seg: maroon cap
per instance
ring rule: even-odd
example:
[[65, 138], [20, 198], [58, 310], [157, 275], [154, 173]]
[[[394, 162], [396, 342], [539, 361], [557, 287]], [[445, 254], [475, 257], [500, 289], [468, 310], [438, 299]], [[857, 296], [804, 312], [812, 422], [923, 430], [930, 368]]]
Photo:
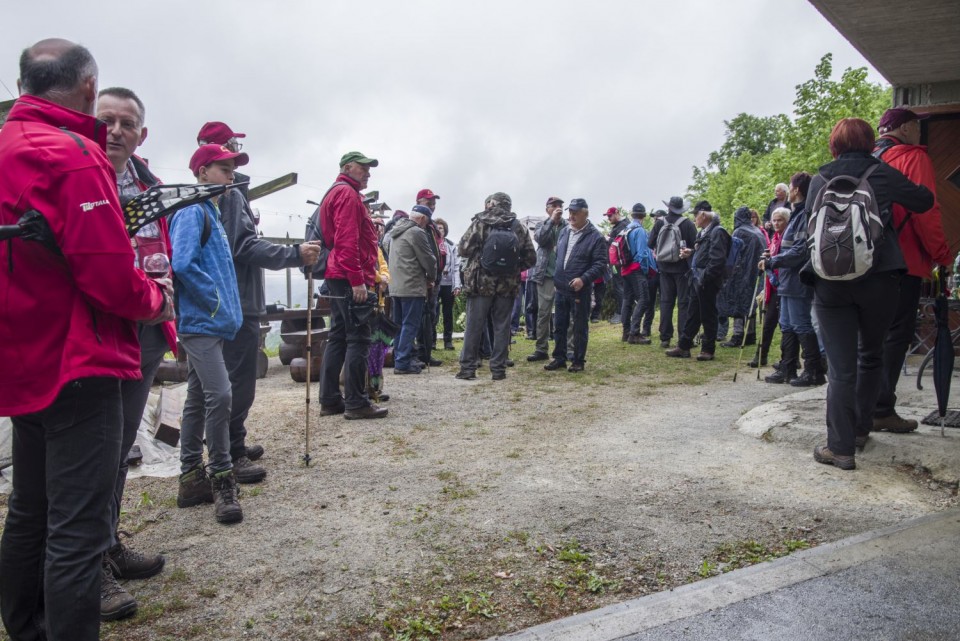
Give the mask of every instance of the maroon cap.
[[238, 153], [232, 152], [224, 146], [216, 144], [207, 144], [199, 147], [192, 156], [189, 163], [189, 167], [191, 171], [195, 176], [199, 174], [200, 168], [222, 160], [235, 159], [236, 166], [241, 166], [246, 165], [249, 161], [249, 156], [245, 153]]
[[617, 207], [610, 207], [605, 213], [604, 215], [608, 217], [619, 213], [619, 211]]
[[418, 201], [422, 199], [437, 199], [441, 198], [431, 190], [426, 188], [421, 190], [417, 193], [416, 200]]
[[929, 115], [920, 115], [909, 109], [903, 108], [892, 108], [885, 111], [878, 124], [878, 129], [881, 133], [896, 129], [908, 122], [915, 120], [925, 120]]
[[216, 121], [204, 124], [198, 134], [197, 139], [198, 144], [202, 144], [201, 141], [205, 143], [222, 145], [232, 138], [244, 138], [245, 134], [232, 131], [229, 126], [222, 122]]
[[564, 201], [558, 197], [552, 196], [546, 200], [546, 206], [555, 205], [563, 205]]

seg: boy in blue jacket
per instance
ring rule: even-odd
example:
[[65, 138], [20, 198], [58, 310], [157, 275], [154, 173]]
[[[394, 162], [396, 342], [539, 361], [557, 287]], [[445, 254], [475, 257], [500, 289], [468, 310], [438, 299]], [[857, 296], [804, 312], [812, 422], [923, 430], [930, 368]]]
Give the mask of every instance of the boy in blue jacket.
[[[187, 392], [181, 424], [181, 468], [177, 504], [180, 508], [214, 502], [216, 520], [221, 523], [234, 523], [242, 520], [229, 444], [229, 423], [231, 411], [231, 386], [222, 351], [224, 340], [232, 340], [241, 326], [242, 316], [236, 277], [231, 253], [215, 199], [185, 208], [174, 216], [170, 228], [178, 336], [187, 356], [188, 369]], [[235, 168], [249, 162], [246, 154], [232, 152], [224, 146], [210, 144], [199, 147], [190, 160], [190, 168], [200, 183], [232, 184]], [[208, 444], [209, 477], [203, 461], [203, 438]]]

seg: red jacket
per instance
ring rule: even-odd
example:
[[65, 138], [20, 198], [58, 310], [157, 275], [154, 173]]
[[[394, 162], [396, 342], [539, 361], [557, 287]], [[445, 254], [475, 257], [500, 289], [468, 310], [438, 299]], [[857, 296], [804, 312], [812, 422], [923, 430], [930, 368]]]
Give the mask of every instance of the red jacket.
[[[930, 278], [933, 263], [951, 267], [953, 260], [953, 255], [946, 240], [942, 225], [939, 203], [935, 202], [934, 206], [927, 212], [913, 212], [920, 215], [912, 215], [899, 234], [898, 239], [907, 267], [909, 275], [924, 278]], [[881, 158], [885, 163], [898, 170], [914, 183], [925, 186], [936, 196], [934, 168], [925, 147], [921, 145], [895, 144], [882, 154]], [[899, 229], [908, 211], [899, 204], [893, 204], [893, 222], [895, 228]]]
[[134, 321], [156, 317], [164, 306], [160, 287], [134, 267], [134, 254], [121, 217], [114, 170], [104, 153], [105, 131], [94, 118], [27, 94], [16, 102], [0, 132], [0, 225], [15, 224], [23, 213], [35, 209], [46, 218], [62, 256], [36, 242], [15, 238], [0, 245], [0, 415], [14, 416], [39, 411], [50, 405], [66, 382], [83, 377], [140, 378], [140, 353]]
[[351, 286], [364, 285], [372, 288], [375, 284], [377, 262], [378, 236], [359, 192], [359, 184], [344, 174], [340, 174], [336, 181], [348, 184], [334, 187], [323, 200], [319, 216], [322, 234], [327, 245], [331, 247], [324, 278], [347, 280]]

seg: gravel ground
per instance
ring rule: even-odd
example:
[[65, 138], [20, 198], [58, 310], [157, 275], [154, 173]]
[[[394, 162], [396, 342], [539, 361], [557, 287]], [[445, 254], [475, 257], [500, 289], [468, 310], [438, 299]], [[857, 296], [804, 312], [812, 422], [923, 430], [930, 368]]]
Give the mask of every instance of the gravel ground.
[[[250, 420], [250, 441], [266, 446], [267, 480], [256, 486], [242, 486], [243, 523], [227, 527], [215, 523], [211, 506], [176, 509], [176, 479], [136, 479], [129, 483], [122, 526], [133, 533], [129, 545], [140, 551], [163, 551], [168, 560], [162, 576], [126, 584], [141, 604], [137, 618], [104, 626], [103, 639], [479, 639], [674, 586], [730, 569], [935, 511], [955, 501], [949, 490], [933, 491], [913, 475], [891, 465], [866, 465], [851, 474], [813, 463], [808, 447], [748, 438], [732, 428], [738, 416], [758, 404], [794, 389], [759, 383], [746, 374], [734, 384], [726, 373], [704, 385], [655, 385], [636, 377], [611, 378], [608, 385], [583, 385], [584, 376], [560, 372], [546, 378], [538, 366], [521, 360], [504, 382], [493, 382], [485, 371], [477, 381], [456, 381], [453, 352], [440, 354], [449, 363], [418, 376], [386, 376], [390, 415], [381, 421], [346, 421], [340, 416], [312, 419], [313, 465], [304, 468], [304, 391], [273, 358], [268, 378], [261, 380]], [[649, 358], [663, 358], [652, 346]]]

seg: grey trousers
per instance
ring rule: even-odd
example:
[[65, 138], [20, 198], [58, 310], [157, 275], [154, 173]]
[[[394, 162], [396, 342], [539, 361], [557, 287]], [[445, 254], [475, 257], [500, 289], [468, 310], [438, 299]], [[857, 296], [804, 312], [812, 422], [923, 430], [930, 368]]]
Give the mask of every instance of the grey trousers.
[[543, 283], [537, 283], [538, 311], [536, 329], [536, 336], [535, 351], [540, 353], [549, 354], [549, 338], [551, 334], [551, 323], [556, 289], [552, 278], [545, 278]]
[[510, 324], [514, 301], [514, 297], [490, 296], [469, 296], [467, 300], [464, 345], [460, 357], [461, 370], [475, 373], [479, 365], [479, 350], [488, 316], [492, 316], [493, 330], [492, 343], [492, 355], [490, 361], [490, 369], [492, 373], [505, 372], [509, 345], [511, 338]]
[[229, 449], [229, 426], [232, 396], [231, 385], [222, 350], [223, 339], [208, 335], [180, 334], [180, 342], [187, 355], [188, 370], [187, 391], [181, 423], [181, 470], [183, 474], [203, 461], [203, 441], [206, 437], [210, 470], [215, 473], [229, 470], [233, 467]]

